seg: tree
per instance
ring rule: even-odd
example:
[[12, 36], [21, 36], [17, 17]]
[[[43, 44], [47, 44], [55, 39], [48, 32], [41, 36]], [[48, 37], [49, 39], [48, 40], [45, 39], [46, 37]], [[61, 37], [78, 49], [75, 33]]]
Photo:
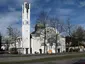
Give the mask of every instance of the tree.
[[8, 39], [8, 40], [11, 45], [12, 42], [15, 46], [15, 53], [17, 51], [16, 48], [16, 41], [17, 39], [20, 35], [20, 30], [19, 32], [17, 28], [13, 28], [12, 26], [8, 26], [7, 30], [9, 38]]
[[[35, 26], [38, 28], [36, 30], [38, 30], [38, 29], [43, 29], [44, 28], [44, 45], [46, 43], [46, 38], [47, 40], [51, 41], [48, 43], [53, 44], [54, 42], [52, 42], [50, 39], [52, 38], [53, 39], [55, 40], [55, 43], [56, 45], [55, 45], [55, 50], [57, 52], [57, 37], [58, 37], [58, 30], [60, 33], [64, 31], [64, 23], [57, 18], [56, 17], [49, 17], [46, 12], [41, 12], [37, 21], [37, 23], [38, 25]], [[51, 35], [52, 37], [48, 39], [48, 36], [47, 36], [49, 32], [47, 32], [48, 30], [46, 29], [47, 26], [54, 28], [55, 30], [50, 30], [51, 32], [55, 31], [55, 33], [54, 34], [55, 34], [55, 38], [54, 38], [54, 35]], [[45, 52], [45, 46], [44, 46], [44, 52]], [[49, 35], [53, 33], [50, 33]], [[56, 31], [57, 30], [57, 31]], [[52, 43], [51, 43], [52, 42]]]
[[57, 54], [57, 42], [59, 33], [61, 33], [65, 31], [65, 26], [63, 21], [61, 21], [57, 18], [55, 17], [53, 17], [49, 19], [49, 22], [50, 26], [54, 28], [55, 30], [55, 39], [54, 37], [55, 43], [54, 41], [55, 45], [55, 51]]
[[[44, 30], [44, 52], [45, 54], [46, 45], [45, 47], [46, 41], [46, 26], [48, 17], [46, 12], [45, 11], [41, 11], [39, 15], [37, 20], [37, 24], [41, 25], [38, 27], [37, 28], [39, 28], [43, 26]], [[36, 30], [37, 30], [38, 29], [36, 29]]]
[[60, 33], [65, 32], [65, 27], [66, 29], [64, 21], [61, 20], [56, 17], [51, 17], [48, 19], [49, 21], [48, 20], [49, 24], [48, 22], [49, 26], [50, 26], [54, 28]]
[[71, 24], [70, 19], [69, 17], [66, 22], [65, 29], [66, 35], [67, 33], [66, 40], [69, 40], [67, 41], [66, 42], [67, 52], [69, 52], [69, 50], [71, 39], [73, 37], [71, 37], [73, 30], [74, 26]]
[[9, 51], [9, 43], [10, 45], [9, 40], [10, 42], [9, 38], [5, 38], [5, 42], [7, 46], [6, 50]]
[[43, 11], [41, 11], [38, 17], [37, 22], [37, 23], [46, 24], [47, 24], [47, 21], [48, 17], [47, 12]]
[[72, 24], [70, 22], [70, 18], [68, 18], [66, 22], [66, 32], [69, 37], [71, 36], [72, 28]]
[[72, 44], [74, 46], [78, 46], [83, 44], [82, 41], [85, 41], [85, 31], [83, 27], [79, 26], [72, 32], [72, 37], [74, 38]]

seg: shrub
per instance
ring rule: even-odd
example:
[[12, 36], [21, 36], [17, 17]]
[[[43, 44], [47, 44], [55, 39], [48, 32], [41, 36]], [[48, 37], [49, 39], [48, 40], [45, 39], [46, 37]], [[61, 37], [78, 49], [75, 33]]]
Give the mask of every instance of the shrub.
[[17, 48], [11, 48], [10, 51], [11, 54], [18, 54]]

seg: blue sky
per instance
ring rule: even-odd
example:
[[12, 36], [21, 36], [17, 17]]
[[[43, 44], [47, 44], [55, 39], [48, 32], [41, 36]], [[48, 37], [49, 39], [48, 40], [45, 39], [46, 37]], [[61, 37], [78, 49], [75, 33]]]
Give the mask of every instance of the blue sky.
[[6, 29], [9, 25], [13, 25], [12, 26], [19, 29], [20, 31], [21, 29], [21, 21], [22, 23], [21, 18], [22, 18], [21, 15], [22, 10], [21, 8], [23, 7], [21, 7], [24, 1], [30, 2], [31, 4], [31, 31], [35, 30], [34, 29], [34, 26], [36, 22], [36, 20], [38, 16], [41, 11], [45, 11], [49, 14], [47, 15], [54, 16], [55, 16], [64, 21], [67, 21], [65, 20], [69, 17], [72, 24], [77, 24], [82, 26], [85, 27], [84, 24], [85, 26], [85, 0], [0, 0], [0, 32], [3, 32], [1, 33], [6, 34], [6, 30], [8, 29]]

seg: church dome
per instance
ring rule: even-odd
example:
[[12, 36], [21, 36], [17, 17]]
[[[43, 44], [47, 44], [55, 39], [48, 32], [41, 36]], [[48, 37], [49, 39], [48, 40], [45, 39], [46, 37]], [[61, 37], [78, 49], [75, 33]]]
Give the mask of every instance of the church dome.
[[39, 29], [43, 29], [44, 28], [44, 24], [39, 23], [35, 25], [35, 31], [37, 31]]

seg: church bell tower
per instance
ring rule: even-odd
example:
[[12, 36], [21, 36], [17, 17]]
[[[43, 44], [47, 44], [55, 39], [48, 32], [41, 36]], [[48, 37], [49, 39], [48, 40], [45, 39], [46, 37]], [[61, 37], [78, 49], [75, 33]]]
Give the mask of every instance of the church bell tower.
[[24, 4], [22, 6], [22, 47], [23, 49], [22, 53], [25, 54], [30, 54], [30, 4], [26, 2], [24, 2]]

